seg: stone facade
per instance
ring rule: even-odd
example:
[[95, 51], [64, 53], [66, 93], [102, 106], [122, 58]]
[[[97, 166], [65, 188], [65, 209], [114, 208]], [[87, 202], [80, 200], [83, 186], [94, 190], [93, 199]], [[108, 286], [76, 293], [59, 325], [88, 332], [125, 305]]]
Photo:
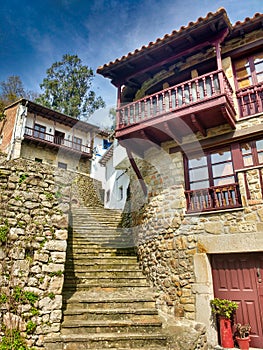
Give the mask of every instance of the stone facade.
[[[7, 162], [4, 157], [0, 157], [0, 252], [1, 268], [0, 281], [1, 289], [0, 322], [9, 327], [15, 327], [20, 329], [27, 340], [28, 345], [38, 349], [44, 349], [43, 344], [44, 338], [49, 335], [59, 334], [60, 330], [62, 314], [62, 293], [66, 255], [68, 228], [68, 215], [72, 205], [79, 206], [84, 199], [88, 205], [93, 205], [99, 201], [94, 190], [94, 180], [86, 176], [45, 165], [20, 159]], [[87, 193], [91, 194], [88, 200], [84, 198]]]
[[[213, 286], [209, 256], [217, 253], [258, 252], [263, 251], [263, 202], [261, 181], [262, 167], [241, 170], [237, 172], [243, 207], [239, 208], [202, 213], [186, 214], [185, 186], [184, 170], [182, 153], [190, 142], [190, 137], [184, 139], [184, 144], [174, 152], [168, 152], [176, 146], [171, 142], [164, 144], [159, 149], [155, 147], [146, 154], [143, 160], [138, 157], [136, 160], [148, 189], [148, 195], [145, 197], [135, 174], [130, 170], [131, 181], [130, 186], [131, 197], [129, 201], [131, 213], [124, 221], [124, 225], [130, 225], [136, 244], [140, 263], [145, 273], [159, 291], [158, 307], [160, 312], [166, 318], [169, 314], [179, 325], [182, 320], [190, 325], [195, 321], [205, 325], [210, 344], [217, 345], [217, 336], [211, 324], [209, 316], [211, 312], [209, 300], [213, 298]], [[262, 115], [238, 122], [236, 133], [244, 129], [249, 130], [262, 122]], [[228, 127], [223, 126], [208, 131], [207, 139], [226, 133]], [[198, 143], [206, 139], [199, 135], [195, 136]]]

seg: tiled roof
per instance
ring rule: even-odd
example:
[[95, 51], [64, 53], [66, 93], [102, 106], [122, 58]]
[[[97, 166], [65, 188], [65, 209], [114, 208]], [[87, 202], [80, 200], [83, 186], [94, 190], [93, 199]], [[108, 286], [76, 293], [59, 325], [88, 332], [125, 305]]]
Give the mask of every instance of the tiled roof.
[[136, 49], [132, 52], [129, 52], [128, 54], [116, 59], [115, 61], [110, 61], [109, 63], [105, 64], [102, 66], [98, 67], [97, 71], [99, 71], [107, 67], [109, 67], [132, 57], [142, 52], [157, 46], [160, 44], [163, 44], [173, 38], [180, 35], [193, 28], [196, 27], [212, 18], [221, 13], [224, 15], [229, 23], [229, 27], [231, 24], [227, 16], [226, 10], [224, 8], [220, 8], [214, 13], [210, 12], [205, 16], [207, 17], [200, 17], [194, 22], [189, 22], [187, 26], [181, 26], [179, 30], [175, 30], [170, 34], [165, 34], [163, 38], [157, 38], [155, 42], [150, 42], [147, 46], [143, 45], [140, 49]]
[[224, 8], [220, 8], [214, 13], [210, 12], [204, 17], [200, 17], [194, 22], [189, 22], [187, 26], [181, 26], [179, 30], [175, 30], [170, 34], [165, 34], [163, 38], [157, 38], [155, 42], [151, 42], [147, 45], [128, 53], [128, 54], [121, 57], [102, 66], [98, 67], [97, 72], [101, 74], [106, 70], [111, 68], [119, 63], [124, 63], [130, 59], [140, 55], [152, 49], [158, 48], [160, 46], [165, 44], [165, 43], [178, 38], [182, 35], [187, 33], [187, 32], [199, 27], [209, 21], [219, 16], [223, 17], [227, 26], [231, 32], [237, 32], [250, 25], [257, 21], [261, 16], [263, 21], [263, 14], [257, 13], [251, 18], [245, 18], [244, 22], [238, 21], [233, 25], [231, 23]]

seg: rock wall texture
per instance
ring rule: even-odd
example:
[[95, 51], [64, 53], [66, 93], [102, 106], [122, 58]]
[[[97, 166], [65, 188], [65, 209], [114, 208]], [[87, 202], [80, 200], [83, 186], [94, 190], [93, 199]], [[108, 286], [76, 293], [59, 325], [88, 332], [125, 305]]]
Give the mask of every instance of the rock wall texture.
[[[133, 233], [141, 266], [151, 282], [159, 290], [158, 307], [161, 314], [170, 316], [179, 324], [182, 320], [190, 322], [204, 322], [207, 328], [211, 328], [209, 337], [213, 333], [210, 318], [211, 310], [208, 301], [213, 298], [213, 285], [209, 260], [211, 254], [256, 252], [263, 251], [263, 215], [262, 166], [248, 169], [240, 169], [237, 174], [243, 207], [235, 209], [229, 209], [204, 213], [187, 214], [184, 190], [185, 186], [183, 157], [181, 150], [168, 152], [175, 144], [171, 142], [163, 145], [159, 148], [155, 147], [146, 153], [144, 159], [137, 158], [136, 160], [148, 189], [148, 194], [144, 197], [140, 184], [133, 171], [129, 171], [130, 179], [130, 191], [129, 206], [125, 212], [122, 225], [129, 225]], [[262, 122], [262, 115], [241, 122], [236, 126], [239, 130], [252, 128]], [[208, 131], [207, 139], [228, 132], [228, 127], [223, 126]], [[206, 342], [203, 337], [200, 343], [197, 348], [207, 347]], [[187, 143], [192, 141], [188, 138], [182, 146], [182, 151]], [[217, 341], [214, 333], [213, 343]], [[201, 135], [197, 135], [198, 140], [202, 139]]]
[[[4, 157], [0, 157], [0, 296], [0, 322], [6, 326], [18, 328], [26, 338], [29, 346], [33, 346], [37, 349], [43, 349], [43, 339], [49, 334], [59, 333], [62, 315], [62, 293], [66, 255], [68, 228], [68, 218], [71, 205], [80, 205], [85, 201], [89, 205], [94, 205], [100, 202], [94, 191], [94, 181], [87, 176], [67, 171], [38, 163], [19, 159], [7, 162]], [[85, 198], [87, 193], [91, 195]]]

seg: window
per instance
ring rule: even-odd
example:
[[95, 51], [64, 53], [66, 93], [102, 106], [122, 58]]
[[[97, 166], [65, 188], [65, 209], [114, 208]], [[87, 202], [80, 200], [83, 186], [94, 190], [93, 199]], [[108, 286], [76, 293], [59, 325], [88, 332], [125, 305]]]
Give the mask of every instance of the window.
[[259, 139], [261, 140], [255, 140], [248, 142], [241, 143], [240, 147], [243, 159], [243, 166], [246, 167], [254, 166], [258, 165], [263, 164], [263, 139]]
[[61, 132], [57, 130], [55, 130], [54, 139], [54, 143], [58, 144], [61, 145], [59, 144], [64, 144], [65, 133]]
[[66, 170], [67, 170], [67, 164], [62, 162], [58, 162], [58, 168], [60, 168]]
[[43, 160], [39, 158], [35, 158], [35, 161], [41, 163], [43, 162]]
[[112, 142], [108, 141], [107, 139], [103, 139], [103, 149], [107, 149], [111, 146]]
[[123, 186], [120, 186], [118, 190], [118, 199], [121, 201], [123, 198]]
[[106, 195], [106, 202], [109, 202], [110, 200], [110, 190], [107, 190]]
[[34, 127], [33, 136], [36, 138], [45, 139], [46, 129], [46, 127], [39, 124], [35, 124]]
[[82, 144], [82, 139], [74, 136], [73, 139], [73, 148], [77, 150], [81, 150], [82, 146], [81, 148]]
[[235, 181], [234, 164], [233, 166], [231, 147], [226, 147], [222, 149], [208, 152], [198, 157], [198, 156], [189, 157], [186, 161], [186, 186], [187, 190], [185, 191], [187, 202], [187, 208], [188, 212], [206, 211], [211, 210], [228, 208], [239, 207], [240, 203], [238, 189]]
[[247, 58], [243, 58], [235, 62], [235, 67], [238, 86], [239, 89], [252, 85], [256, 85], [258, 83], [263, 82], [263, 53], [259, 53], [254, 55]]
[[190, 189], [193, 190], [215, 186], [219, 186], [235, 182], [234, 171], [232, 161], [232, 157], [230, 147], [222, 149], [206, 154], [200, 157], [195, 157], [191, 159], [188, 159], [189, 186]]

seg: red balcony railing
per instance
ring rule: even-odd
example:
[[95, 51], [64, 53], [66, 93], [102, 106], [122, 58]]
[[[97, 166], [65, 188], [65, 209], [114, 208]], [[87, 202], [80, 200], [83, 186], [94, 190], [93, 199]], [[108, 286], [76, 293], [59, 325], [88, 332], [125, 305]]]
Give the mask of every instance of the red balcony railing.
[[46, 133], [42, 131], [33, 129], [29, 127], [25, 127], [25, 137], [28, 139], [35, 140], [44, 144], [47, 144], [51, 146], [60, 147], [82, 153], [90, 156], [92, 155], [92, 151], [90, 147], [65, 139], [61, 137]]
[[215, 210], [228, 209], [232, 208], [241, 207], [241, 202], [239, 192], [238, 183], [228, 185], [216, 186], [210, 188], [194, 190], [189, 190], [185, 191], [186, 198], [187, 204], [187, 213], [196, 212], [201, 212]]
[[240, 89], [236, 93], [238, 99], [241, 117], [245, 117], [254, 114], [263, 112], [263, 84], [262, 82], [259, 84]]
[[222, 70], [218, 70], [195, 78], [190, 80], [145, 97], [132, 103], [127, 104], [117, 110], [117, 129], [119, 129], [139, 123], [145, 120], [151, 119], [161, 115], [173, 112], [210, 99], [214, 97], [222, 94], [226, 95], [231, 104], [233, 105], [232, 95], [233, 91], [229, 82]]

